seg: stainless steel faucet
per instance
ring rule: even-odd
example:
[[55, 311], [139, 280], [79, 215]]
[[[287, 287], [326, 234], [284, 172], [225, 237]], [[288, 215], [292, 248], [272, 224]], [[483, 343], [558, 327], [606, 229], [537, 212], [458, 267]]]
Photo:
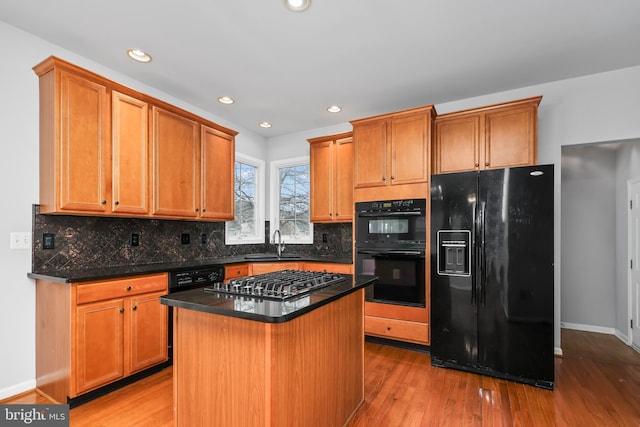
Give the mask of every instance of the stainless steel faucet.
[[281, 234], [279, 229], [276, 229], [273, 234], [271, 242], [272, 244], [276, 244], [276, 233], [278, 237], [277, 246], [277, 256], [280, 257], [285, 248], [284, 241], [281, 240]]

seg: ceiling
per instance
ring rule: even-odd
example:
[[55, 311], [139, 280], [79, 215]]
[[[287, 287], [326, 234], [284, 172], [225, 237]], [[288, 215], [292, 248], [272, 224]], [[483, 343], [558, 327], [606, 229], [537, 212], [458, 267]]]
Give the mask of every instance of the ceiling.
[[[640, 0], [531, 0], [313, 0], [310, 8], [301, 14], [284, 9], [281, 0], [182, 0], [178, 1], [146, 0], [3, 0], [0, 4], [0, 20], [135, 79], [267, 138], [346, 122], [355, 119], [428, 104], [437, 104], [496, 92], [632, 66], [640, 65]], [[125, 53], [130, 47], [148, 51], [154, 60], [147, 64], [133, 62]], [[231, 96], [237, 102], [226, 106], [217, 102], [218, 96]], [[342, 107], [341, 113], [328, 113], [325, 109], [334, 103]], [[261, 121], [273, 123], [269, 130], [257, 127]]]

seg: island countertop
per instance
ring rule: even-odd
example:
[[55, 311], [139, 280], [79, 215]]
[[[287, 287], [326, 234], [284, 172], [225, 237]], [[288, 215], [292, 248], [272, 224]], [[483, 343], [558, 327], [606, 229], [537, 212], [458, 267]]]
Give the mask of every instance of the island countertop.
[[374, 276], [352, 275], [344, 274], [344, 280], [300, 297], [284, 301], [269, 300], [250, 296], [239, 296], [213, 292], [206, 292], [200, 288], [168, 294], [160, 298], [161, 303], [169, 306], [216, 314], [268, 323], [277, 323], [286, 322], [316, 309], [342, 297], [372, 284], [378, 278]]

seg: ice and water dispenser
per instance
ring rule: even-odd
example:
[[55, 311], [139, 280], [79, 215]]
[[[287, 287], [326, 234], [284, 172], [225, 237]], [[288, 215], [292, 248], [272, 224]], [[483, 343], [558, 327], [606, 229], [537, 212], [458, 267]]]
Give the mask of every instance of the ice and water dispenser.
[[441, 230], [437, 232], [438, 249], [437, 256], [438, 274], [450, 276], [471, 276], [471, 230]]

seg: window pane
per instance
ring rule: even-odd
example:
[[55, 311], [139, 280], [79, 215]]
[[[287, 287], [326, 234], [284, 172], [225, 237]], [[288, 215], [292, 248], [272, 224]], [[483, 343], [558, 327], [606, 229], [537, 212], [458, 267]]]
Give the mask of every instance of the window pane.
[[310, 188], [309, 165], [299, 165], [301, 166], [284, 167], [279, 169], [279, 222], [278, 227], [283, 235], [296, 236], [300, 237], [310, 235]]
[[235, 183], [234, 187], [235, 195], [235, 217], [234, 221], [228, 224], [227, 230], [233, 234], [241, 236], [251, 236], [256, 235], [257, 216], [256, 197], [256, 167], [236, 161], [235, 166]]

